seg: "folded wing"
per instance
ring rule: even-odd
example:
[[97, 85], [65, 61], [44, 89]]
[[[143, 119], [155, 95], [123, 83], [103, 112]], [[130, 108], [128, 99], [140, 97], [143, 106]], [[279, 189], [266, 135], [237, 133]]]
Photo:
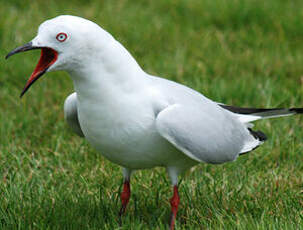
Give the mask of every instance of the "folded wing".
[[77, 104], [77, 94], [75, 93], [73, 93], [66, 98], [64, 105], [64, 116], [66, 121], [70, 127], [75, 133], [81, 137], [84, 137], [84, 135], [81, 129], [78, 117]]
[[216, 163], [223, 163], [229, 161], [235, 160], [240, 153], [246, 151], [253, 149], [263, 142], [253, 136], [249, 129], [228, 112], [225, 112], [222, 108], [215, 106], [208, 108], [206, 113], [204, 108], [174, 104], [166, 108], [159, 113], [156, 119], [156, 126], [159, 133], [178, 149], [191, 158], [199, 162]]

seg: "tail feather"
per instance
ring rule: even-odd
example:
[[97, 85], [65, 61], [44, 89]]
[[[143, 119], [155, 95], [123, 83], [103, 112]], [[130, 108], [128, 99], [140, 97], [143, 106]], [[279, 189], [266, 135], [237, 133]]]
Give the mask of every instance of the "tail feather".
[[239, 120], [246, 125], [250, 133], [254, 138], [253, 141], [246, 142], [239, 154], [240, 155], [242, 155], [252, 151], [258, 147], [265, 142], [267, 138], [265, 134], [263, 132], [259, 131], [255, 131], [251, 129], [252, 125], [250, 122], [262, 119], [294, 115], [297, 114], [303, 114], [303, 108], [276, 108], [266, 109], [260, 108], [262, 109], [254, 108], [244, 108], [232, 106], [221, 104], [219, 103], [218, 105], [227, 110], [231, 112], [238, 117]]
[[303, 114], [303, 108], [276, 108], [266, 109], [260, 108], [262, 109], [252, 108], [244, 108], [232, 106], [221, 104], [219, 104], [221, 107], [234, 113], [238, 115], [240, 120], [244, 123], [246, 123], [261, 119], [278, 117], [287, 116], [298, 114]]

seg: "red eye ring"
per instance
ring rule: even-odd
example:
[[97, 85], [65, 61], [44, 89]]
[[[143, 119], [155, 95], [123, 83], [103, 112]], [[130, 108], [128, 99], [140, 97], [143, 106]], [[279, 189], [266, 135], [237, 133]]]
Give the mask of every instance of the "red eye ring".
[[64, 42], [67, 38], [67, 34], [62, 32], [60, 33], [58, 33], [56, 37], [56, 39], [60, 42]]

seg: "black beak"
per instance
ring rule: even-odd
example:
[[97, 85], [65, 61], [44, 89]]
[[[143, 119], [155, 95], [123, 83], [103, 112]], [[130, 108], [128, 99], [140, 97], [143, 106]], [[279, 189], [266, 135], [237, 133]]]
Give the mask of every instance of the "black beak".
[[32, 42], [28, 42], [30, 43], [26, 43], [26, 44], [15, 49], [10, 52], [6, 55], [5, 59], [7, 59], [11, 56], [18, 53], [23, 52], [30, 50], [42, 48], [40, 47], [34, 46], [33, 47]]
[[22, 97], [24, 93], [28, 90], [30, 86], [46, 72], [51, 65], [55, 63], [58, 57], [58, 52], [52, 48], [39, 46], [33, 46], [32, 42], [30, 42], [26, 44], [15, 49], [8, 53], [6, 57], [4, 58], [8, 59], [11, 56], [17, 53], [24, 52], [30, 50], [37, 49], [41, 49], [41, 53], [39, 61], [30, 77], [27, 82], [20, 96], [21, 97]]

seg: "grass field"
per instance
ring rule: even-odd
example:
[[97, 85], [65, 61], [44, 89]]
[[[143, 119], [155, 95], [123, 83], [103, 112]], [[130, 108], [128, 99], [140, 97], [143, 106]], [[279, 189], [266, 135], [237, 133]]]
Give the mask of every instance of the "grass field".
[[[147, 72], [183, 83], [199, 91], [216, 101], [241, 106], [264, 107], [303, 107], [303, 1], [265, 0], [194, 0], [92, 1], [77, 0], [41, 1], [0, 0], [0, 202], [0, 229], [166, 229], [169, 217], [169, 201], [172, 192], [164, 168], [136, 172], [132, 180], [132, 196], [122, 228], [118, 225], [117, 216], [120, 206], [119, 193], [122, 181], [121, 169], [103, 158], [82, 139], [73, 134], [64, 121], [63, 114], [63, 101], [73, 90], [71, 81], [65, 72], [50, 73], [42, 77], [20, 101], [19, 95], [26, 81], [37, 62], [40, 51], [28, 52], [5, 61], [4, 56], [12, 49], [29, 41], [35, 36], [38, 25], [46, 19], [62, 14], [80, 15], [96, 22], [111, 33], [128, 48], [140, 64]], [[303, 117], [296, 116], [258, 122], [255, 127], [267, 133], [269, 140], [257, 150], [240, 158], [235, 162], [222, 165], [200, 165], [185, 175], [180, 187], [181, 202], [177, 222], [177, 229], [303, 229]]]

